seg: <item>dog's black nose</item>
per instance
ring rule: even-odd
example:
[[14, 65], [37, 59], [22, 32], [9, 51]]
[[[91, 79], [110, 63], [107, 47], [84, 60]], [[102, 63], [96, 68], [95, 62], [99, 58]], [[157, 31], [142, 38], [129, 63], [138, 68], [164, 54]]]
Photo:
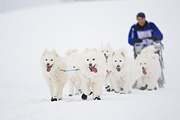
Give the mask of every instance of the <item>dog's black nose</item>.
[[120, 67], [120, 65], [117, 65], [117, 67]]
[[89, 63], [90, 68], [92, 65], [92, 63]]
[[51, 64], [47, 63], [47, 67], [48, 66]]
[[145, 69], [143, 66], [142, 69]]
[[103, 55], [106, 57], [106, 54]]

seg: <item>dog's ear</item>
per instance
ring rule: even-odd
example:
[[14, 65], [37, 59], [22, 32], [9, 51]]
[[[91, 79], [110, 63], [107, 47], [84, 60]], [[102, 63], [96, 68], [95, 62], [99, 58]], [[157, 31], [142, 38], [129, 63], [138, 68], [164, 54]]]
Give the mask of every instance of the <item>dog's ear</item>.
[[121, 49], [121, 54], [124, 58], [125, 56], [126, 58], [127, 54], [125, 49]]
[[124, 57], [126, 57], [126, 53], [123, 51], [122, 50], [121, 55]]
[[88, 47], [87, 49], [86, 47], [85, 52], [89, 51]]
[[51, 52], [54, 54], [55, 54], [56, 58], [57, 57], [59, 56], [55, 50], [53, 48]]
[[115, 52], [113, 51], [111, 56], [113, 57], [115, 54]]
[[47, 48], [46, 48], [43, 53], [43, 57], [47, 52], [49, 52]]
[[97, 51], [97, 49], [95, 48], [93, 48], [93, 51]]
[[128, 56], [127, 55], [126, 50], [123, 48], [121, 48], [117, 50], [117, 54], [118, 53], [124, 57]]

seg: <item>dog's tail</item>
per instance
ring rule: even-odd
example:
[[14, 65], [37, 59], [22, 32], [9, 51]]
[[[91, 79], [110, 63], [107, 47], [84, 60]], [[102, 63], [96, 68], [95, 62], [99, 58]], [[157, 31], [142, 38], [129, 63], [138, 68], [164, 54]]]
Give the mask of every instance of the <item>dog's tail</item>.
[[66, 56], [69, 56], [74, 53], [77, 52], [77, 49], [70, 49], [66, 52]]

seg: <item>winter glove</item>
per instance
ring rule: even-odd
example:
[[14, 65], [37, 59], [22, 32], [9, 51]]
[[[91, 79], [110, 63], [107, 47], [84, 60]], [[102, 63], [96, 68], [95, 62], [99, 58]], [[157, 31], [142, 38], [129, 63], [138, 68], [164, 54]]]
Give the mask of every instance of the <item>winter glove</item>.
[[158, 40], [157, 36], [152, 35], [152, 37], [145, 38], [148, 39], [152, 39], [154, 41], [158, 41]]
[[137, 39], [133, 42], [137, 43], [141, 43], [142, 41], [142, 39]]
[[157, 41], [158, 40], [157, 36], [152, 35], [154, 36], [152, 36], [153, 41]]

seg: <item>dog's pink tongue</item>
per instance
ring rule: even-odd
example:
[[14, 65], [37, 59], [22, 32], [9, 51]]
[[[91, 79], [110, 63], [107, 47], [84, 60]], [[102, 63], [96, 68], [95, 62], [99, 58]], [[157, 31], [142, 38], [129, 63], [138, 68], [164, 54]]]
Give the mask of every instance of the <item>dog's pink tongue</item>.
[[107, 64], [108, 56], [105, 56], [106, 60], [106, 62]]
[[97, 73], [97, 69], [94, 67], [91, 68], [94, 73]]
[[119, 73], [121, 70], [120, 68], [116, 68]]
[[145, 76], [147, 73], [145, 69], [142, 70], [142, 71]]
[[51, 68], [52, 67], [47, 67], [47, 72], [50, 72]]

